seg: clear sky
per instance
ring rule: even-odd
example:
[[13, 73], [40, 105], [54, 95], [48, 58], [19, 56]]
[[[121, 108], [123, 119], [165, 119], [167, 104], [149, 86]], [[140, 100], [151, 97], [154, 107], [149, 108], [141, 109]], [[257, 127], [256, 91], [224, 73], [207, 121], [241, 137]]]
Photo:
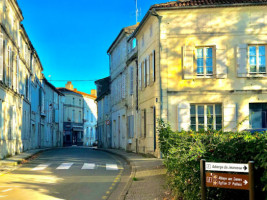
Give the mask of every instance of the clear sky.
[[[44, 68], [44, 74], [48, 80], [94, 80], [104, 78], [109, 75], [109, 59], [106, 51], [115, 39], [122, 28], [136, 23], [135, 10], [135, 0], [69, 0], [17, 0], [20, 7], [23, 13], [24, 19], [22, 23], [25, 27], [31, 41], [37, 51]], [[140, 21], [146, 13], [151, 5], [158, 3], [164, 3], [168, 0], [138, 0], [138, 7], [141, 12]], [[89, 82], [73, 82], [75, 89], [89, 93], [91, 89], [95, 88], [94, 81]], [[56, 82], [51, 82], [57, 87], [64, 87], [66, 82]], [[51, 74], [51, 78], [47, 77]]]

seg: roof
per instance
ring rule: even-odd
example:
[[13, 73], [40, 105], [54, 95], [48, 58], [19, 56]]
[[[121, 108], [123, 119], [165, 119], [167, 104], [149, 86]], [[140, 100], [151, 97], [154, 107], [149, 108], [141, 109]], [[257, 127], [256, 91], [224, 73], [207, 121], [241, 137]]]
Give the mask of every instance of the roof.
[[97, 98], [95, 95], [88, 94], [80, 91], [67, 89], [68, 88], [56, 88], [59, 90], [63, 93], [73, 93], [79, 96], [82, 95], [80, 96], [85, 96], [90, 98], [94, 100]]
[[133, 33], [137, 27], [138, 27], [139, 23], [136, 24], [131, 26], [125, 27], [122, 29], [118, 35], [109, 48], [107, 52], [108, 53], [110, 52], [113, 47], [124, 33], [129, 34]]
[[158, 8], [177, 7], [182, 7], [195, 6], [199, 6], [220, 5], [233, 5], [252, 4], [260, 4], [266, 2], [267, 2], [267, 0], [181, 0], [179, 1], [175, 1], [164, 3], [152, 5], [150, 8]]
[[250, 6], [267, 5], [267, 0], [176, 0], [178, 1], [173, 1], [159, 4], [155, 4], [151, 6], [149, 10], [144, 17], [139, 25], [134, 32], [131, 37], [135, 37], [136, 35], [142, 27], [145, 22], [148, 18], [153, 10], [163, 10], [184, 9], [193, 9], [204, 8], [225, 7], [233, 7]]
[[66, 88], [57, 88], [58, 90], [64, 94], [70, 94], [74, 95], [79, 96], [81, 97], [82, 95], [78, 93], [74, 92], [74, 90], [70, 90]]
[[96, 101], [97, 101], [101, 100], [104, 96], [110, 94], [110, 76], [108, 77], [106, 77], [102, 79], [100, 79], [96, 81], [95, 80], [95, 84], [97, 85], [97, 97]]
[[61, 92], [53, 85], [49, 82], [48, 81], [45, 77], [43, 79], [47, 85], [51, 87], [54, 91], [58, 93], [59, 95], [63, 96], [65, 95]]
[[97, 97], [95, 95], [89, 94], [79, 91], [73, 91], [75, 92], [82, 95], [90, 98], [95, 100]]

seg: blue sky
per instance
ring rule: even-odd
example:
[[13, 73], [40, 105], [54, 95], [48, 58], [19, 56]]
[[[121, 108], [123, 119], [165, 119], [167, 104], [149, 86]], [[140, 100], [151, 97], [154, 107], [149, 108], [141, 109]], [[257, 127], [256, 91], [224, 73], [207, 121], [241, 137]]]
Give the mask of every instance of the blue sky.
[[[24, 19], [22, 23], [24, 26], [41, 60], [46, 78], [53, 80], [94, 80], [103, 78], [109, 75], [109, 59], [106, 51], [115, 39], [122, 28], [128, 26], [135, 24], [135, 0], [103, 0], [99, 1], [85, 0], [26, 0], [18, 0], [18, 3], [23, 13]], [[168, 2], [165, 0], [138, 0], [138, 7], [141, 11], [139, 22], [146, 13], [151, 5], [158, 3]], [[91, 89], [95, 89], [95, 85], [93, 81], [90, 82], [73, 82], [75, 89], [89, 93]], [[55, 82], [51, 82], [57, 87], [64, 87], [66, 82]], [[51, 74], [51, 78], [47, 77]]]

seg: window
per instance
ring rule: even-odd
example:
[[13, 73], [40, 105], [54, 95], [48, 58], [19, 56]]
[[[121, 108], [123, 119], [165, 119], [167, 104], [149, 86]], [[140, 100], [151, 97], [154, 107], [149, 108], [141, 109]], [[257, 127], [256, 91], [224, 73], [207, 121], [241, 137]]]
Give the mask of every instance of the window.
[[79, 99], [79, 106], [81, 106], [81, 99]]
[[267, 128], [267, 103], [250, 103], [249, 106], [249, 118], [250, 128]]
[[133, 89], [134, 85], [134, 69], [131, 65], [130, 70], [130, 90], [129, 91], [131, 96], [133, 94], [134, 88]]
[[144, 45], [144, 34], [142, 37], [142, 48]]
[[81, 111], [79, 111], [79, 123], [83, 122], [82, 121], [81, 116]]
[[73, 109], [72, 114], [72, 122], [74, 122], [75, 112]]
[[91, 113], [91, 122], [93, 122], [94, 118], [93, 113]]
[[73, 98], [73, 105], [75, 105], [75, 98]]
[[153, 25], [151, 23], [150, 30], [150, 37], [154, 36], [153, 35]]
[[197, 74], [198, 75], [209, 75], [207, 76], [213, 75], [213, 48], [211, 47], [199, 47], [201, 48], [196, 48], [196, 62], [197, 70], [196, 68]]
[[191, 130], [195, 130], [197, 131], [210, 129], [215, 130], [221, 130], [222, 128], [222, 108], [221, 104], [208, 104], [203, 105], [191, 104], [190, 109], [191, 129]]
[[135, 37], [132, 41], [132, 48], [133, 50], [136, 46], [136, 39]]
[[144, 138], [146, 138], [146, 122], [147, 124], [146, 115], [146, 108], [144, 111], [144, 120], [143, 121], [144, 125], [143, 123], [144, 127]]
[[250, 73], [266, 73], [266, 46], [264, 45], [255, 45], [253, 46], [249, 46], [249, 67]]

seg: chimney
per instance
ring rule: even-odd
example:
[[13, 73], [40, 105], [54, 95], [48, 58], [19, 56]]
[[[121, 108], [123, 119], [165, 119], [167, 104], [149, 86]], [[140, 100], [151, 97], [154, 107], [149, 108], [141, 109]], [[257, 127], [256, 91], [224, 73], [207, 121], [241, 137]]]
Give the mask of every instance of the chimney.
[[74, 91], [77, 92], [77, 88], [74, 88]]
[[97, 90], [93, 89], [91, 91], [91, 95], [97, 96], [96, 91]]
[[68, 81], [66, 85], [65, 86], [66, 89], [73, 90], [73, 85], [71, 81]]

